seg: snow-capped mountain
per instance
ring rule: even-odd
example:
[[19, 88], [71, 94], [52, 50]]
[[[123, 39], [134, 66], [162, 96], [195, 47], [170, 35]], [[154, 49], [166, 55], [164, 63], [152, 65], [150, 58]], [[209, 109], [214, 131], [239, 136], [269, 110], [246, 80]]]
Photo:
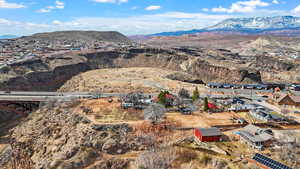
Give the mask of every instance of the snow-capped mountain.
[[243, 34], [273, 34], [280, 35], [280, 34], [289, 36], [300, 35], [300, 17], [288, 16], [278, 16], [274, 17], [263, 17], [241, 18], [237, 18], [227, 19], [213, 26], [201, 29], [190, 30], [186, 31], [166, 32], [155, 34], [151, 36], [179, 36], [189, 34], [201, 33], [206, 32], [219, 32], [224, 33], [228, 32], [232, 34], [236, 33]]
[[296, 28], [300, 27], [300, 17], [286, 16], [277, 16], [275, 17], [263, 17], [243, 18], [234, 18], [225, 20], [213, 26], [206, 28], [206, 30], [215, 30], [222, 29], [226, 30], [226, 29], [230, 30], [249, 29], [283, 29]]

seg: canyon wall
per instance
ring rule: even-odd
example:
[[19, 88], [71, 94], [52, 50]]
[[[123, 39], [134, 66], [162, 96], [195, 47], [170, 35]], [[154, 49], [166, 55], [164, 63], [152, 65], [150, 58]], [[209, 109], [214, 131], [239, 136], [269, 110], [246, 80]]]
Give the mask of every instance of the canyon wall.
[[214, 81], [232, 83], [240, 83], [246, 80], [257, 82], [261, 81], [259, 74], [249, 72], [246, 70], [238, 70], [212, 65], [198, 57], [191, 56], [180, 54], [170, 50], [157, 49], [153, 48], [133, 48], [133, 49], [114, 51], [107, 51], [76, 55], [71, 55], [54, 58], [49, 58], [16, 64], [3, 69], [0, 75], [7, 78], [0, 78], [0, 90], [33, 91], [55, 91], [67, 81], [76, 75], [89, 70], [108, 68], [135, 67], [154, 67], [187, 72], [206, 82]]

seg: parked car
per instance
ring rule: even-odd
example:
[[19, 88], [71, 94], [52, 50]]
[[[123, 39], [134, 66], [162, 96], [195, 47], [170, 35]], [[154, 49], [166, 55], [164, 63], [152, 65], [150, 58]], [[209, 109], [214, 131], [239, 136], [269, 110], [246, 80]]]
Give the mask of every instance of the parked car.
[[232, 88], [235, 89], [241, 89], [242, 87], [242, 85], [233, 85]]
[[181, 108], [180, 111], [182, 114], [187, 115], [191, 115], [192, 114], [192, 110], [188, 108]]
[[300, 91], [300, 86], [295, 86], [294, 89], [296, 91]]
[[256, 85], [255, 88], [259, 90], [266, 90], [267, 88], [267, 86], [265, 85]]
[[253, 85], [245, 85], [244, 88], [247, 89], [254, 89], [256, 87]]
[[233, 86], [230, 84], [223, 84], [223, 87], [227, 89], [231, 88]]

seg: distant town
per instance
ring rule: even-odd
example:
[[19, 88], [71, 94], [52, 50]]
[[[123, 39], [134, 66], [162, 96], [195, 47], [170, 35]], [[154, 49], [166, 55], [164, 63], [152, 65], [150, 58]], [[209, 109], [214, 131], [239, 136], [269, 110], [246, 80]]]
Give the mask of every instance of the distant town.
[[103, 41], [95, 41], [73, 40], [35, 40], [23, 38], [16, 39], [12, 39], [0, 40], [0, 67], [2, 67], [13, 64], [36, 59], [38, 58], [53, 57], [58, 55], [62, 55], [70, 52], [74, 54], [80, 52], [103, 51], [107, 51], [125, 48], [135, 47], [140, 45], [133, 43], [129, 45], [125, 43], [119, 43]]

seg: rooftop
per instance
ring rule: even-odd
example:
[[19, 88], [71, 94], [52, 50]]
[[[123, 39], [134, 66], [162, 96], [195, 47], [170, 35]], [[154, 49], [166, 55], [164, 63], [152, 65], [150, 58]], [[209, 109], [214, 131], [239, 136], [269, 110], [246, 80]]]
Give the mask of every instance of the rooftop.
[[221, 136], [222, 134], [220, 130], [221, 129], [215, 128], [217, 127], [213, 127], [211, 128], [198, 128], [198, 129], [202, 134], [202, 136]]

